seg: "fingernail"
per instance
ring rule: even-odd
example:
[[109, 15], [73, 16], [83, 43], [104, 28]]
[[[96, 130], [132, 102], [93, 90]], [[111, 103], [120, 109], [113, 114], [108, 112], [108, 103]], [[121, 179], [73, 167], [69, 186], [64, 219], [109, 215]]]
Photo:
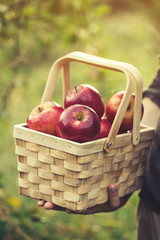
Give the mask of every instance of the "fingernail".
[[111, 185], [109, 188], [110, 194], [115, 195], [119, 194], [118, 193], [118, 190], [116, 186], [115, 185]]
[[50, 210], [54, 208], [54, 204], [50, 202], [46, 202], [44, 206], [44, 207], [46, 210]]
[[43, 206], [45, 204], [44, 200], [39, 200], [37, 203], [38, 206]]

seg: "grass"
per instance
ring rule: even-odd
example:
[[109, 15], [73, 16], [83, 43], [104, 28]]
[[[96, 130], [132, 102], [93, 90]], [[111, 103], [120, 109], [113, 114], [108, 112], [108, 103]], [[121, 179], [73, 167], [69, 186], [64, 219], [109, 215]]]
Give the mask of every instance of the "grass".
[[[49, 212], [42, 209], [37, 209], [35, 201], [18, 195], [17, 178], [18, 180], [16, 158], [14, 146], [13, 131], [14, 124], [25, 122], [29, 112], [40, 102], [48, 74], [53, 61], [55, 61], [54, 48], [53, 44], [53, 50], [49, 59], [28, 71], [27, 66], [19, 69], [16, 75], [16, 86], [8, 97], [8, 102], [6, 110], [3, 113], [0, 124], [0, 133], [1, 139], [0, 150], [1, 154], [0, 165], [0, 171], [2, 174], [2, 183], [3, 187], [2, 196], [6, 201], [12, 197], [20, 201], [20, 205], [16, 209], [11, 202], [6, 203], [10, 210], [9, 214], [19, 227], [21, 227], [24, 233], [28, 235], [30, 239], [79, 240], [88, 240], [93, 239], [102, 240], [106, 239], [131, 240], [136, 239], [136, 211], [138, 203], [138, 192], [134, 193], [124, 208], [112, 213], [87, 216], [71, 215], [64, 213], [51, 211]], [[150, 22], [148, 18], [139, 13], [121, 14], [105, 18], [103, 23], [98, 21], [91, 24], [96, 29], [97, 33], [93, 39], [89, 37], [88, 42], [79, 46], [75, 45], [62, 48], [63, 52], [59, 47], [59, 55], [61, 56], [71, 51], [76, 50], [87, 52], [107, 58], [131, 63], [139, 69], [142, 74], [144, 81], [144, 89], [148, 86], [155, 74], [158, 64], [157, 56], [158, 52], [155, 48], [155, 40], [150, 29]], [[123, 90], [126, 82], [125, 78], [122, 74], [113, 72], [108, 70], [102, 70], [87, 66], [81, 65], [74, 63], [71, 70], [72, 82], [72, 86], [79, 83], [89, 83], [93, 85], [100, 91], [105, 102], [116, 91]], [[61, 82], [59, 77], [53, 97], [53, 100], [62, 103], [61, 90]], [[1, 69], [3, 78], [1, 81], [5, 79], [9, 82], [11, 75], [11, 68], [8, 72]], [[4, 222], [0, 226], [0, 233], [4, 228]], [[20, 239], [16, 233], [14, 237], [9, 239]], [[31, 64], [35, 65], [31, 58]]]

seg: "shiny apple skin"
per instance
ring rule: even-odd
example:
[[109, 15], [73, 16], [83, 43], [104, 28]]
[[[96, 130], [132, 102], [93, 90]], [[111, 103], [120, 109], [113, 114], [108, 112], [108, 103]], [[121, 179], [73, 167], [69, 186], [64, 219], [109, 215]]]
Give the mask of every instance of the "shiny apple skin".
[[[112, 124], [118, 110], [120, 104], [124, 95], [124, 90], [123, 92], [119, 92], [113, 95], [108, 101], [106, 105], [106, 108], [105, 113], [109, 122]], [[135, 94], [133, 93], [128, 107], [124, 117], [121, 124], [119, 131], [119, 133], [123, 133], [129, 131], [133, 129], [133, 122], [134, 110]], [[143, 105], [142, 103], [141, 112], [141, 118], [142, 120], [144, 110]]]
[[27, 127], [34, 130], [49, 134], [54, 135], [56, 135], [56, 123], [64, 109], [57, 103], [55, 102], [47, 101], [37, 106], [32, 110], [27, 119]]
[[79, 85], [69, 91], [64, 100], [64, 108], [66, 108], [72, 105], [76, 104], [80, 104], [88, 106], [92, 108], [98, 115], [100, 119], [103, 116], [105, 107], [104, 108], [104, 103], [102, 98], [98, 90], [94, 87], [88, 84], [82, 84], [80, 85]]
[[57, 136], [61, 137], [62, 138], [81, 143], [91, 141], [97, 139], [100, 129], [100, 121], [98, 116], [94, 110], [87, 106], [79, 104], [74, 105], [70, 106], [64, 110], [59, 119], [57, 123], [56, 132], [57, 130]]
[[108, 137], [109, 131], [110, 133], [111, 125], [109, 121], [108, 121], [106, 117], [102, 117], [100, 120], [100, 132], [97, 139], [99, 139], [103, 138]]

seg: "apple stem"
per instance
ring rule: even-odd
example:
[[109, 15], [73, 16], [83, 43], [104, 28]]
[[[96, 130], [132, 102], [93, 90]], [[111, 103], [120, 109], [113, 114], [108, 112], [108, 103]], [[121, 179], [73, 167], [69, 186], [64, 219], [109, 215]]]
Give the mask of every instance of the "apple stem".
[[78, 91], [77, 90], [77, 86], [75, 86], [75, 88], [76, 94]]
[[41, 112], [41, 108], [39, 106], [38, 108], [39, 112]]

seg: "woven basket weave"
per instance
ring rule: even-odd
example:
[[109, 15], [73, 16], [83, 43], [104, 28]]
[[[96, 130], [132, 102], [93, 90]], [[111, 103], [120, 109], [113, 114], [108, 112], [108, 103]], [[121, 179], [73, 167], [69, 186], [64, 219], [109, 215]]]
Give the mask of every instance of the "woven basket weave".
[[[118, 186], [120, 197], [133, 192], [141, 187], [142, 177], [146, 163], [147, 156], [150, 148], [154, 133], [154, 129], [144, 126], [140, 126], [141, 103], [142, 97], [142, 78], [138, 70], [129, 64], [109, 60], [78, 52], [73, 52], [59, 59], [54, 63], [50, 73], [42, 99], [42, 102], [51, 99], [57, 77], [61, 68], [63, 69], [64, 97], [70, 88], [70, 76], [69, 72], [70, 62], [75, 61], [124, 73], [127, 78], [127, 85], [125, 93], [118, 112], [112, 125], [108, 138], [101, 139], [81, 144], [32, 130], [27, 128], [26, 124], [19, 124], [14, 126], [15, 150], [18, 157], [19, 184], [20, 194], [35, 199], [41, 199], [52, 202], [58, 205], [72, 210], [81, 212], [91, 207], [108, 201], [107, 188], [109, 184], [114, 183]], [[129, 103], [134, 86], [136, 85], [133, 133], [117, 134], [122, 120]]]

